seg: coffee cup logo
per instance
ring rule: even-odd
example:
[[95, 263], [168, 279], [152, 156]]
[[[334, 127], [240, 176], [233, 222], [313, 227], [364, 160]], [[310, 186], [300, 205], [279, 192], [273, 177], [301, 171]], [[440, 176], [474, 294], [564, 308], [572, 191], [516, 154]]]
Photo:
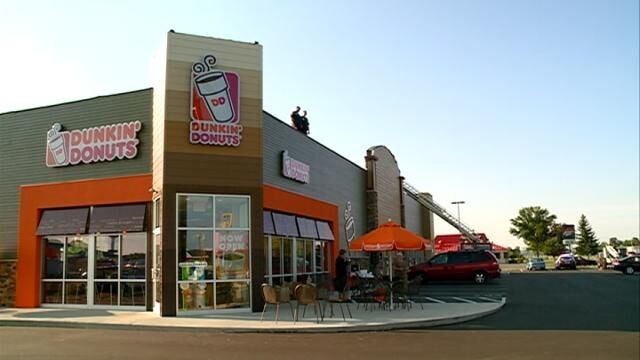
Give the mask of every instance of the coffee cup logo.
[[347, 242], [350, 243], [355, 237], [355, 223], [352, 214], [352, 206], [350, 201], [347, 201], [345, 208], [344, 214], [345, 226], [345, 233]]
[[239, 77], [237, 73], [222, 70], [215, 68], [217, 61], [213, 55], [206, 55], [201, 62], [195, 63], [192, 68], [191, 81], [191, 111], [190, 142], [197, 144], [218, 145], [239, 146], [241, 138], [242, 127], [239, 123]]
[[64, 135], [61, 131], [62, 127], [60, 123], [55, 123], [52, 127], [47, 133], [47, 165], [51, 167], [67, 165], [69, 163], [67, 150], [67, 146], [65, 146], [65, 139]]

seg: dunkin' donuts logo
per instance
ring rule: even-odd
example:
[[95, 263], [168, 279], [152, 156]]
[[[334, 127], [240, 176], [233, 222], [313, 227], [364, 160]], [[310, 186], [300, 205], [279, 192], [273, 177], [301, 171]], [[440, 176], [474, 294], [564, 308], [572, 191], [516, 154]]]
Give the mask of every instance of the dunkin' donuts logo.
[[212, 55], [206, 55], [202, 62], [195, 63], [192, 68], [191, 81], [191, 105], [190, 142], [194, 144], [200, 144], [224, 146], [239, 146], [242, 138], [241, 133], [243, 128], [239, 123], [239, 75], [233, 72], [223, 71], [215, 68], [216, 58]]
[[54, 124], [47, 134], [46, 166], [51, 167], [56, 167], [114, 160], [119, 159], [131, 159], [137, 156], [139, 140], [136, 135], [141, 129], [142, 125], [140, 121], [128, 122], [69, 131], [62, 131], [62, 126], [58, 123]]

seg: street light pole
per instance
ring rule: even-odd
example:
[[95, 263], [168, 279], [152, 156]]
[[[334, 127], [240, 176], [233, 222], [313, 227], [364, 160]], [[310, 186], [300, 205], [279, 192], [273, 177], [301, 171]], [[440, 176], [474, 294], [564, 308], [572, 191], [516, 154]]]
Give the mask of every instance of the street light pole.
[[457, 205], [458, 223], [460, 223], [460, 206], [461, 204], [465, 204], [465, 201], [453, 201], [455, 202], [451, 202], [451, 204]]

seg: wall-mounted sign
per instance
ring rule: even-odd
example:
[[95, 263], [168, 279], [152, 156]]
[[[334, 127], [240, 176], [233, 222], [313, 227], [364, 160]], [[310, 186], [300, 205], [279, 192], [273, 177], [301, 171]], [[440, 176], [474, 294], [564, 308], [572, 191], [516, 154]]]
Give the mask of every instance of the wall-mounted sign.
[[284, 177], [300, 182], [305, 184], [310, 182], [310, 166], [306, 164], [292, 158], [288, 155], [288, 151], [282, 151], [282, 173]]
[[216, 58], [212, 55], [206, 55], [202, 62], [195, 63], [192, 68], [191, 79], [191, 102], [190, 143], [198, 144], [239, 147], [242, 138], [241, 133], [243, 128], [240, 124], [240, 102], [239, 75], [233, 72], [223, 71], [215, 68]]
[[140, 121], [106, 125], [78, 130], [62, 131], [62, 125], [56, 122], [47, 133], [46, 166], [51, 167], [58, 167], [88, 163], [136, 158], [139, 141], [137, 134], [141, 129], [142, 125]]
[[350, 201], [347, 201], [346, 205], [345, 206], [344, 216], [345, 224], [345, 236], [348, 244], [349, 243], [355, 238], [355, 225], [354, 220], [352, 214], [352, 206]]

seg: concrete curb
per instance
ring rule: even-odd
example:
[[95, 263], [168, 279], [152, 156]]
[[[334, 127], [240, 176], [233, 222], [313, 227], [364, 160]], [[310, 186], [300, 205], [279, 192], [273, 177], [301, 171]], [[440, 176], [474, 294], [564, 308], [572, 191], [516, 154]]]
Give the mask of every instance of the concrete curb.
[[407, 329], [426, 328], [456, 324], [487, 316], [497, 312], [506, 304], [506, 299], [503, 297], [500, 303], [495, 303], [499, 306], [492, 309], [460, 316], [405, 320], [381, 323], [350, 324], [318, 327], [292, 327], [270, 328], [240, 327], [231, 327], [192, 325], [179, 324], [175, 325], [123, 323], [119, 324], [94, 322], [38, 320], [29, 320], [0, 319], [0, 326], [35, 327], [90, 329], [133, 330], [187, 332], [234, 333], [336, 333], [382, 331]]

